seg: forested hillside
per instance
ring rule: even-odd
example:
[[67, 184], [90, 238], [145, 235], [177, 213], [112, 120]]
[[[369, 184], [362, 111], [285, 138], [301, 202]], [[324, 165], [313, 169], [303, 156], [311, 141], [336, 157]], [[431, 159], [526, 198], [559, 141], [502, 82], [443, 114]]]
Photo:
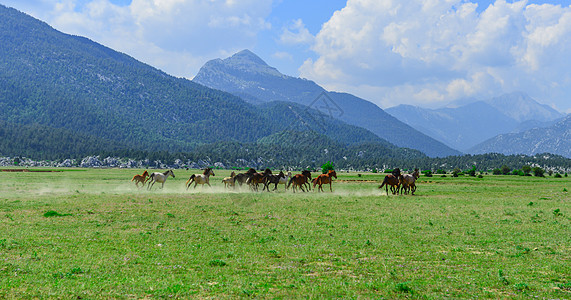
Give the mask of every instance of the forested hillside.
[[[258, 107], [228, 93], [211, 89], [185, 79], [176, 78], [132, 58], [84, 38], [60, 33], [44, 23], [17, 11], [0, 5], [0, 118], [10, 125], [2, 133], [3, 140], [0, 155], [22, 155], [38, 158], [60, 158], [66, 156], [74, 157], [110, 151], [138, 151], [179, 153], [214, 148], [222, 143], [250, 145], [267, 136], [287, 130], [308, 130], [327, 137], [343, 147], [365, 143], [377, 144], [391, 152], [398, 148], [365, 129], [349, 125], [309, 108], [297, 105], [276, 104]], [[322, 144], [306, 145], [315, 148], [303, 155], [317, 157]], [[304, 141], [295, 141], [295, 135], [287, 142], [288, 146], [295, 147]]]

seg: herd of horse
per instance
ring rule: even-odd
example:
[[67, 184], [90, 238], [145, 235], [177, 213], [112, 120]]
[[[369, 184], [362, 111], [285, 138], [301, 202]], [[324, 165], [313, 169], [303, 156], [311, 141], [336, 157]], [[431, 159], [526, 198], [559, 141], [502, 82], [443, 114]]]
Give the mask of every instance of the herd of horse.
[[388, 175], [386, 175], [379, 189], [381, 189], [384, 185], [388, 196], [388, 190], [390, 185], [390, 189], [393, 194], [399, 194], [399, 191], [406, 195], [410, 191], [412, 196], [416, 190], [416, 181], [420, 176], [419, 169], [415, 169], [412, 174], [401, 174], [400, 169], [396, 168]]
[[[337, 173], [333, 170], [329, 170], [328, 174], [322, 174], [312, 179], [310, 171], [302, 171], [300, 174], [292, 175], [291, 171], [286, 174], [282, 171], [278, 174], [273, 174], [271, 170], [267, 169], [262, 172], [259, 172], [252, 168], [244, 173], [237, 174], [234, 172], [228, 177], [221, 180], [225, 188], [236, 188], [237, 186], [248, 185], [252, 191], [258, 191], [260, 186], [263, 185], [262, 191], [270, 191], [270, 185], [273, 185], [273, 191], [277, 190], [279, 184], [283, 184], [285, 190], [291, 188], [294, 193], [299, 189], [304, 192], [311, 190], [311, 184], [315, 190], [316, 185], [318, 191], [323, 191], [323, 184], [329, 184], [329, 190], [333, 193], [332, 180], [334, 176], [337, 180]], [[146, 184], [148, 190], [152, 189], [155, 183], [161, 183], [161, 189], [163, 188], [168, 177], [171, 176], [175, 178], [173, 171], [169, 170], [163, 173], [159, 172], [150, 173], [145, 170], [142, 175], [136, 174], [131, 181], [134, 181], [137, 188], [142, 188]], [[201, 174], [192, 174], [185, 184], [187, 191], [194, 182], [193, 189], [198, 185], [206, 185], [210, 186], [210, 176], [215, 176], [213, 168], [205, 168]]]
[[[251, 167], [249, 170], [243, 173], [237, 174], [233, 171], [229, 177], [225, 177], [222, 182], [226, 188], [235, 188], [239, 186], [247, 185], [253, 191], [259, 191], [259, 186], [263, 185], [262, 191], [270, 191], [270, 185], [274, 184], [272, 192], [278, 190], [278, 185], [283, 184], [285, 190], [291, 188], [294, 193], [299, 189], [304, 192], [311, 190], [312, 186], [314, 190], [324, 192], [323, 185], [329, 184], [332, 193], [332, 178], [338, 179], [335, 170], [330, 170], [325, 174], [321, 174], [317, 177], [312, 179], [312, 175], [310, 171], [304, 170], [300, 174], [292, 175], [291, 171], [284, 174], [282, 170], [277, 174], [273, 174], [269, 168], [260, 173]], [[406, 194], [410, 192], [413, 196], [416, 189], [416, 181], [419, 177], [419, 170], [417, 169], [411, 174], [401, 174], [400, 169], [396, 167], [390, 175], [386, 175], [379, 189], [381, 189], [384, 185], [388, 196], [389, 185], [392, 193], [397, 194], [401, 193]], [[173, 171], [169, 170], [165, 172], [155, 172], [150, 174], [145, 170], [142, 175], [135, 175], [131, 181], [134, 181], [137, 187], [141, 184], [141, 189], [146, 184], [149, 191], [156, 182], [161, 183], [161, 190], [169, 176], [175, 177]], [[212, 168], [205, 168], [202, 174], [192, 174], [185, 184], [187, 191], [194, 182], [194, 189], [199, 185], [206, 185], [210, 186], [210, 176], [215, 176], [214, 172]]]

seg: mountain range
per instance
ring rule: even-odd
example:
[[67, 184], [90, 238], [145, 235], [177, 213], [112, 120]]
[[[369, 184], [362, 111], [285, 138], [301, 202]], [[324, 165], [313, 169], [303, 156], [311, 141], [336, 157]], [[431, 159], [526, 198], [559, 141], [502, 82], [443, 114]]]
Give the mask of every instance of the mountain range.
[[541, 104], [525, 94], [520, 92], [515, 92], [486, 100], [469, 102], [465, 101], [459, 105], [437, 109], [430, 109], [407, 105], [401, 105], [386, 109], [386, 111], [400, 120], [420, 130], [426, 134], [464, 152], [472, 153], [470, 149], [483, 142], [498, 135], [515, 132], [519, 132], [538, 127], [545, 127], [553, 125], [557, 120], [563, 117], [561, 113], [546, 105]]
[[253, 104], [261, 104], [277, 101], [297, 103], [320, 111], [325, 114], [349, 124], [367, 129], [382, 138], [395, 145], [419, 150], [431, 157], [440, 156], [458, 155], [462, 153], [426, 135], [388, 114], [376, 105], [370, 102], [350, 94], [345, 93], [329, 92], [312, 81], [285, 75], [267, 64], [260, 58], [249, 50], [244, 50], [224, 59], [215, 59], [207, 62], [194, 77], [193, 81], [212, 88], [228, 92], [240, 97]]
[[[420, 151], [399, 148], [366, 129], [334, 119], [318, 110], [290, 102], [277, 102], [255, 105], [229, 93], [209, 88], [186, 79], [173, 77], [159, 70], [83, 37], [64, 34], [44, 23], [14, 9], [0, 5], [0, 118], [3, 122], [1, 131], [0, 155], [26, 155], [49, 158], [92, 154], [99, 151], [119, 151], [123, 150], [156, 151], [166, 153], [203, 151], [211, 148], [225, 154], [224, 145], [237, 149], [244, 145], [256, 150], [245, 151], [246, 159], [271, 158], [272, 152], [289, 151], [299, 145], [311, 149], [303, 154], [305, 161], [330, 158], [350, 160], [373, 145], [383, 151], [367, 156], [371, 160], [380, 160], [384, 154], [391, 158], [426, 157]], [[322, 154], [327, 145], [335, 145], [338, 149], [336, 156]], [[303, 131], [312, 131], [297, 141]], [[287, 136], [291, 137], [287, 145], [282, 145]], [[301, 145], [309, 140], [316, 144]], [[88, 145], [78, 146], [82, 141]], [[232, 154], [227, 157], [239, 158]], [[203, 152], [194, 156], [208, 154]]]
[[502, 134], [487, 140], [469, 149], [469, 153], [479, 154], [493, 152], [505, 154], [518, 154], [533, 155], [546, 152], [561, 155], [565, 157], [571, 158], [571, 113], [564, 118], [553, 125], [548, 127], [544, 127], [534, 128], [526, 131], [514, 133]]

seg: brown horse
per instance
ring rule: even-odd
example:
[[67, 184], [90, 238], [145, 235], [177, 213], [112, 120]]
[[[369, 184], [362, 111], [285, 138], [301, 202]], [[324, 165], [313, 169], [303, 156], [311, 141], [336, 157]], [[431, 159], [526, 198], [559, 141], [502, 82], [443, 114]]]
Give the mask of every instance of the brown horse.
[[248, 172], [238, 174], [233, 178], [234, 182], [233, 187], [234, 185], [234, 190], [236, 187], [236, 183], [238, 183], [240, 187], [245, 183], [246, 183], [249, 178], [254, 174], [258, 172], [255, 169], [251, 168], [247, 171]]
[[392, 171], [392, 174], [386, 175], [380, 187], [379, 185], [379, 189], [386, 185], [386, 192], [388, 196], [388, 188], [390, 185], [391, 192], [394, 194], [398, 194], [399, 192], [400, 187], [400, 183], [399, 179], [401, 175], [400, 170], [401, 169], [397, 168]]
[[138, 174], [133, 177], [131, 181], [135, 181], [137, 188], [139, 188], [138, 184], [141, 183], [142, 183], [142, 186], [140, 187], [144, 187], [148, 179], [149, 173], [145, 170], [142, 175], [138, 175]]
[[265, 185], [265, 183], [267, 178], [266, 176], [272, 174], [271, 170], [267, 168], [263, 173], [259, 173], [259, 172], [254, 173], [248, 178], [246, 182], [250, 187], [253, 191], [258, 191], [258, 186], [260, 183]]
[[296, 188], [297, 187], [298, 187], [304, 192], [305, 192], [304, 187], [307, 183], [310, 187], [311, 186], [307, 180], [311, 180], [311, 172], [307, 170], [305, 170], [301, 172], [303, 173], [301, 174], [297, 174], [291, 178], [288, 184], [287, 188], [289, 188], [293, 183], [293, 185], [292, 189], [295, 194]]
[[313, 182], [313, 188], [315, 189], [315, 185], [319, 185], [318, 189], [319, 190], [323, 192], [322, 184], [330, 184], [330, 190], [332, 193], [332, 177], [335, 177], [337, 180], [337, 176], [335, 170], [329, 170], [327, 174], [320, 174]]
[[409, 189], [411, 191], [411, 195], [413, 195], [416, 190], [416, 188], [415, 181], [420, 177], [418, 168], [416, 168], [414, 172], [411, 174], [406, 174], [399, 176], [399, 180], [402, 187], [403, 194], [408, 194]]

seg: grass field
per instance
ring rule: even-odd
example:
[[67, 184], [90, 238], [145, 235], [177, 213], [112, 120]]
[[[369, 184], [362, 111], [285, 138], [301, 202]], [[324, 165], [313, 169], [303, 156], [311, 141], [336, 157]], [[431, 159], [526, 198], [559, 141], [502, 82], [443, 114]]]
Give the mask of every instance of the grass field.
[[384, 174], [341, 174], [333, 185], [334, 193], [285, 193], [282, 188], [276, 193], [231, 192], [224, 190], [221, 179], [230, 172], [216, 170], [212, 188], [184, 190], [184, 183], [194, 171], [174, 170], [176, 178], [169, 178], [163, 190], [137, 190], [130, 179], [142, 170], [68, 169], [62, 172], [0, 172], [0, 298], [61, 298], [65, 299], [128, 298], [356, 298], [395, 299], [486, 298], [571, 299], [571, 179], [509, 176], [459, 177], [420, 177], [416, 196], [388, 196], [377, 188]]

